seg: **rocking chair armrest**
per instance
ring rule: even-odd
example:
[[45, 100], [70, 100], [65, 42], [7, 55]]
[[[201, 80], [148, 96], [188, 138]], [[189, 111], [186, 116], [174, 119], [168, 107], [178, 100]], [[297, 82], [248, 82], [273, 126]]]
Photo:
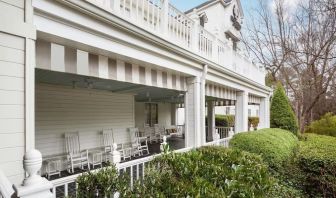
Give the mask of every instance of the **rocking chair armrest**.
[[80, 156], [82, 157], [85, 156], [88, 160], [88, 150], [87, 149], [85, 150], [80, 152]]

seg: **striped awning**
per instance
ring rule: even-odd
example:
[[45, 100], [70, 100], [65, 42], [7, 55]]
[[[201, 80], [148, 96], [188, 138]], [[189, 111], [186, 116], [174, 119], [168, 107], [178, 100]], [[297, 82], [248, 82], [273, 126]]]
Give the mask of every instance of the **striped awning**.
[[221, 99], [228, 100], [236, 100], [237, 96], [236, 95], [236, 91], [227, 87], [220, 85], [210, 83], [206, 83], [205, 89], [205, 93], [207, 97], [208, 96]]
[[249, 94], [248, 97], [248, 103], [251, 104], [260, 104], [261, 102], [261, 98], [257, 96]]
[[37, 40], [36, 45], [36, 67], [41, 69], [76, 74], [120, 81], [151, 86], [172, 89], [182, 91], [186, 91], [186, 77], [182, 75], [178, 72], [161, 70], [147, 66], [143, 66], [126, 62], [122, 60], [116, 59], [101, 55], [95, 54], [81, 50], [41, 40]]

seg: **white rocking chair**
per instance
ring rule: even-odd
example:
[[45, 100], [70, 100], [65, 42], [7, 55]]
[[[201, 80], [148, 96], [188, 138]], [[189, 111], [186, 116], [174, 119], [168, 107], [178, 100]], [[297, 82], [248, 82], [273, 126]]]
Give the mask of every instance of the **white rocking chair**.
[[[111, 152], [113, 151], [113, 144], [115, 143], [114, 139], [113, 130], [111, 129], [106, 129], [108, 130], [103, 130], [102, 134], [103, 136], [103, 142], [104, 146], [105, 158], [106, 161], [110, 161]], [[119, 151], [122, 159], [125, 160], [126, 158], [130, 158], [130, 154], [128, 153], [126, 147], [124, 150], [124, 145], [122, 144], [117, 144], [117, 151]]]
[[149, 150], [147, 141], [147, 137], [146, 136], [142, 137], [140, 135], [138, 128], [129, 128], [130, 135], [131, 139], [132, 148], [133, 156], [139, 155], [140, 156], [144, 154], [144, 150], [146, 153], [147, 154], [149, 154]]
[[73, 174], [74, 173], [74, 169], [75, 167], [79, 167], [82, 169], [84, 169], [84, 165], [87, 165], [89, 171], [90, 169], [88, 157], [88, 150], [81, 151], [80, 146], [79, 133], [77, 132], [73, 133], [65, 133], [65, 142], [67, 157], [68, 164], [67, 167], [68, 172]]

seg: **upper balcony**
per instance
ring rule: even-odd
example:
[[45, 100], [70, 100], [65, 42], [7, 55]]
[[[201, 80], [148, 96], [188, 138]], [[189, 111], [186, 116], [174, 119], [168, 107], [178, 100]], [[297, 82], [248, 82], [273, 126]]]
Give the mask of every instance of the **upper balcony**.
[[149, 32], [178, 46], [196, 54], [206, 59], [232, 71], [244, 77], [254, 81], [265, 86], [265, 70], [252, 63], [242, 52], [233, 50], [232, 42], [223, 41], [219, 39], [218, 35], [215, 35], [204, 29], [199, 23], [198, 16], [191, 14], [189, 17], [169, 3], [169, 0], [85, 0], [135, 25]]

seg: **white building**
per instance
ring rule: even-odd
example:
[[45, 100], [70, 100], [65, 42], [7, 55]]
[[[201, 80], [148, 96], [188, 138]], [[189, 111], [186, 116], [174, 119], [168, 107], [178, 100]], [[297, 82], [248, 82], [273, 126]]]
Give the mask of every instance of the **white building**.
[[[44, 156], [65, 155], [64, 132], [80, 131], [81, 149], [89, 149], [101, 146], [100, 139], [101, 129], [112, 128], [114, 132], [114, 140], [119, 143], [128, 142], [130, 138], [127, 129], [131, 127], [142, 127], [146, 124], [176, 125], [176, 110], [178, 106], [184, 106], [185, 147], [197, 147], [206, 144], [205, 125], [205, 108], [207, 103], [208, 115], [214, 115], [214, 106], [235, 105], [236, 125], [235, 132], [247, 131], [248, 103], [258, 103], [261, 128], [269, 127], [269, 99], [271, 90], [264, 83], [265, 71], [255, 65], [239, 51], [240, 32], [243, 16], [240, 0], [215, 0], [209, 1], [186, 13], [181, 12], [169, 4], [168, 0], [59, 0], [55, 1], [45, 0], [2, 0], [0, 5], [0, 168], [12, 183], [20, 183], [24, 177], [22, 166], [22, 157], [26, 151], [36, 147]], [[213, 116], [208, 116], [210, 123], [214, 125]]]

